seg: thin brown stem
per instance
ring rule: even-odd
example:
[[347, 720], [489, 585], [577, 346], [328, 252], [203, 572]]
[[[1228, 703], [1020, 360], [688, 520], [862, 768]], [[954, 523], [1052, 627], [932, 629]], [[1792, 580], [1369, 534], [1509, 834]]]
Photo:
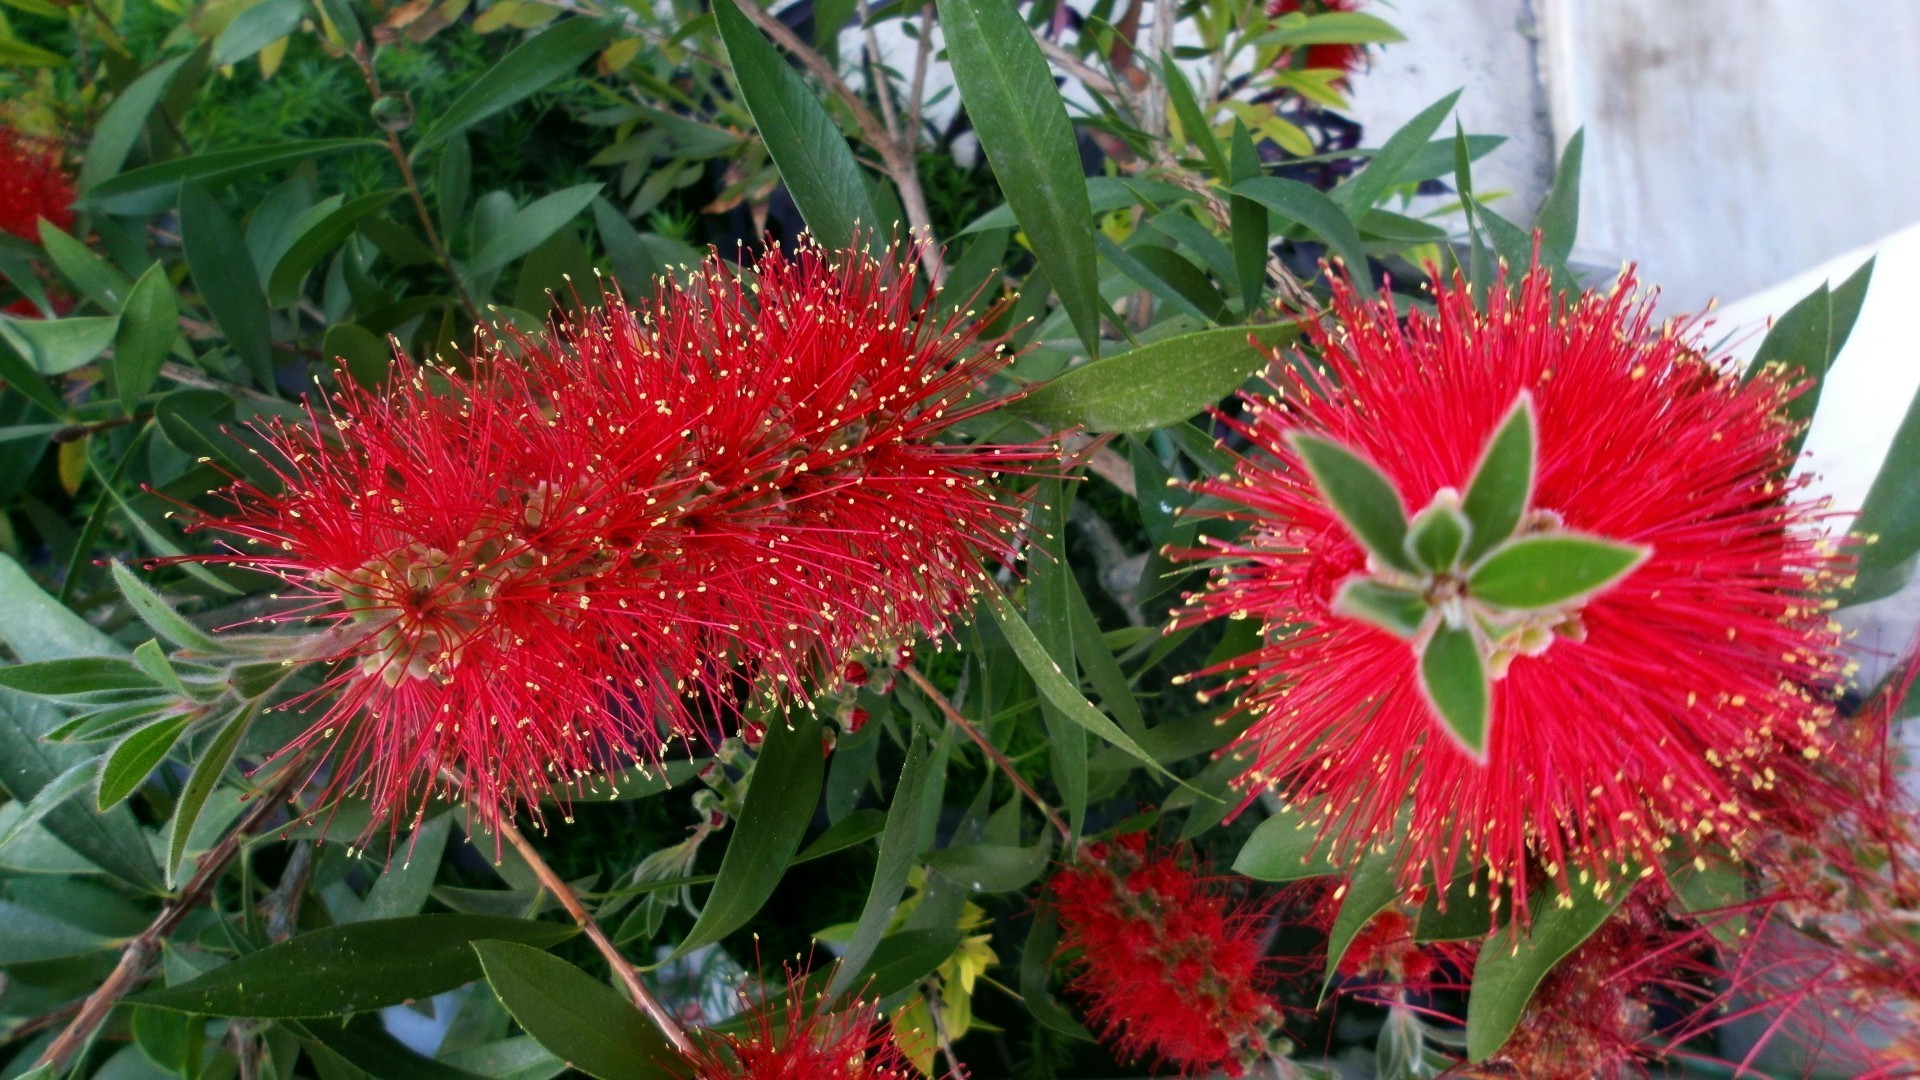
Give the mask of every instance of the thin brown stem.
[[52, 1066], [53, 1073], [62, 1073], [76, 1053], [85, 1047], [122, 997], [140, 987], [149, 977], [161, 943], [209, 894], [247, 837], [264, 825], [305, 775], [300, 757], [286, 763], [279, 778], [247, 816], [201, 859], [194, 874], [177, 896], [166, 904], [152, 923], [124, 947], [118, 964], [110, 976], [85, 999], [72, 1021], [41, 1055], [37, 1064]]
[[555, 896], [601, 954], [630, 995], [635, 1005], [655, 1023], [674, 1047], [683, 1054], [692, 1054], [695, 1048], [686, 1033], [645, 984], [634, 967], [620, 952], [568, 884], [560, 878], [525, 835], [508, 819], [503, 817], [494, 827], [498, 835], [507, 840], [533, 871], [543, 888]]
[[962, 1067], [953, 1046], [951, 1037], [946, 1025], [938, 987], [928, 987], [923, 996], [928, 1008], [928, 1013], [933, 1025], [937, 1044], [947, 1064], [948, 1070], [952, 1076], [961, 1077], [968, 1075]]
[[913, 665], [904, 665], [898, 669], [931, 701], [947, 720], [969, 737], [989, 760], [1006, 775], [1017, 789], [1040, 809], [1065, 842], [1071, 843], [1073, 833], [1063, 818], [1019, 773], [1013, 762], [981, 732]]

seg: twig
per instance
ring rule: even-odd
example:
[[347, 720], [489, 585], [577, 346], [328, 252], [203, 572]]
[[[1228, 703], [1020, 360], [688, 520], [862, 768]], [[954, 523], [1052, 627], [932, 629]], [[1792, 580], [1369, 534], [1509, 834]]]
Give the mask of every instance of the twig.
[[674, 1047], [683, 1054], [691, 1054], [695, 1049], [685, 1032], [644, 983], [635, 968], [618, 950], [569, 885], [561, 879], [526, 837], [509, 819], [503, 817], [494, 827], [495, 831], [510, 843], [531, 868], [543, 887], [557, 898], [609, 964], [615, 975], [627, 989], [636, 1006], [656, 1024]]
[[918, 689], [932, 701], [945, 718], [970, 738], [993, 764], [1006, 774], [1016, 788], [1040, 809], [1065, 842], [1071, 843], [1072, 831], [1058, 813], [1019, 773], [1011, 760], [995, 746], [913, 665], [904, 665], [899, 668]]
[[950, 1074], [955, 1077], [963, 1077], [967, 1075], [955, 1053], [950, 1035], [946, 1028], [938, 987], [932, 987], [922, 994], [928, 1008], [928, 1013], [933, 1025], [936, 1041], [945, 1060]]
[[88, 1043], [120, 999], [146, 981], [161, 942], [205, 899], [240, 848], [243, 839], [261, 827], [277, 811], [304, 774], [301, 756], [284, 765], [280, 778], [251, 812], [201, 859], [192, 878], [174, 899], [167, 903], [152, 923], [125, 946], [115, 970], [81, 1005], [75, 1018], [40, 1056], [38, 1065], [51, 1065], [54, 1073], [62, 1073], [74, 1055]]

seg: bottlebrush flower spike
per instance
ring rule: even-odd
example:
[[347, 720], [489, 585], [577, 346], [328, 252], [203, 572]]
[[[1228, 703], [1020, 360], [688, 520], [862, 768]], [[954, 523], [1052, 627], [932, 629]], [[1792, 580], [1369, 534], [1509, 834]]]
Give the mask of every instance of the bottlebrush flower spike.
[[816, 990], [809, 991], [803, 979], [791, 977], [783, 1002], [777, 1003], [740, 995], [747, 1020], [743, 1032], [698, 1032], [696, 1053], [688, 1059], [697, 1080], [919, 1080], [920, 1074], [901, 1049], [875, 1003], [857, 1003], [839, 1012], [826, 1012]]
[[982, 556], [1007, 556], [1022, 509], [992, 478], [1056, 455], [1052, 447], [943, 445], [938, 438], [978, 410], [963, 399], [1005, 362], [999, 346], [978, 339], [978, 323], [916, 299], [914, 259], [804, 247], [759, 258], [750, 285], [716, 257], [635, 309], [620, 301], [553, 326], [544, 337], [492, 345], [464, 373], [398, 360], [386, 391], [348, 384], [305, 424], [266, 423], [279, 491], [235, 484], [231, 515], [204, 523], [242, 541], [231, 555], [207, 556], [280, 575], [300, 599], [270, 619], [326, 624], [304, 655], [333, 662], [333, 703], [300, 742], [332, 746], [335, 790], [365, 789], [379, 819], [397, 820], [448, 772], [466, 787], [459, 797], [485, 821], [630, 759], [657, 759], [666, 740], [737, 717], [750, 694], [776, 709], [807, 702], [813, 685], [834, 680], [847, 655], [938, 632], [984, 580]]
[[1149, 851], [1143, 832], [1085, 847], [1077, 861], [1062, 868], [1049, 883], [1061, 928], [1060, 953], [1076, 971], [1067, 988], [1085, 1001], [1089, 1017], [1122, 1054], [1134, 1058], [1150, 1057], [1192, 1075], [1219, 1069], [1239, 1077], [1284, 1047], [1278, 1036], [1281, 1016], [1267, 992], [1273, 977], [1265, 961], [1266, 906], [1232, 897], [1229, 883], [1182, 865], [1173, 853]]
[[0, 230], [37, 244], [39, 240], [39, 221], [44, 218], [64, 230], [70, 230], [73, 223], [72, 204], [76, 198], [76, 192], [68, 176], [57, 144], [49, 140], [28, 135], [0, 122]]
[[[1199, 484], [1250, 526], [1241, 538], [1183, 554], [1226, 561], [1175, 622], [1215, 617], [1259, 618], [1266, 629], [1258, 649], [1216, 668], [1253, 720], [1240, 745], [1256, 762], [1240, 780], [1249, 793], [1273, 786], [1323, 813], [1324, 841], [1345, 861], [1369, 845], [1388, 844], [1401, 856], [1405, 884], [1451, 880], [1459, 857], [1486, 867], [1498, 893], [1520, 894], [1538, 878], [1617, 877], [1624, 865], [1651, 866], [1677, 839], [1740, 849], [1774, 789], [1791, 793], [1826, 745], [1839, 632], [1816, 595], [1847, 569], [1785, 474], [1796, 424], [1781, 408], [1802, 386], [1797, 375], [1770, 369], [1742, 377], [1698, 352], [1686, 323], [1657, 327], [1629, 272], [1612, 290], [1556, 299], [1547, 272], [1533, 269], [1513, 292], [1503, 282], [1481, 313], [1459, 278], [1438, 283], [1435, 315], [1398, 313], [1390, 298], [1366, 303], [1337, 283], [1330, 320], [1312, 332], [1318, 359], [1272, 366], [1273, 395], [1250, 395], [1246, 419], [1228, 422], [1253, 448], [1235, 475]], [[1392, 625], [1390, 605], [1349, 595], [1354, 582], [1394, 572], [1380, 531], [1370, 553], [1307, 470], [1297, 446], [1335, 444], [1379, 468], [1403, 509], [1452, 505], [1523, 395], [1530, 395], [1538, 439], [1525, 514], [1502, 533], [1570, 532], [1644, 550], [1645, 561], [1517, 636], [1487, 664], [1491, 687], [1481, 755], [1450, 737], [1422, 689], [1417, 620]], [[1422, 613], [1458, 598], [1417, 594]]]

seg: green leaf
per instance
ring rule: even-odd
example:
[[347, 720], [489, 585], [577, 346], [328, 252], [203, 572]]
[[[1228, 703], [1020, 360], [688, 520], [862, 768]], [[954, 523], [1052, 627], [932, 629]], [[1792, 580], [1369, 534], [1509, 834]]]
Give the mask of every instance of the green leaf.
[[[422, 1057], [391, 1036], [382, 1024], [378, 1015], [359, 1015], [342, 1022], [312, 1019], [297, 1024], [287, 1023], [288, 1030], [309, 1032], [321, 1045], [365, 1072], [367, 1077], [382, 1080], [485, 1080], [490, 1074], [476, 1074], [433, 1059]], [[338, 1077], [321, 1067], [318, 1075]]]
[[1092, 211], [1071, 122], [1049, 67], [1024, 19], [1009, 0], [936, 0], [955, 80], [968, 114], [1006, 199], [1090, 356], [1098, 357], [1101, 310]]
[[118, 804], [131, 795], [168, 753], [184, 731], [191, 718], [185, 714], [163, 718], [136, 731], [121, 741], [107, 756], [102, 766], [97, 793], [97, 807], [104, 811]]
[[[1229, 195], [1230, 234], [1236, 281], [1241, 293], [1243, 315], [1249, 318], [1261, 308], [1270, 251], [1271, 223], [1267, 207], [1255, 200], [1237, 195]], [[1249, 131], [1244, 123], [1236, 119], [1233, 131], [1230, 184], [1239, 184], [1260, 177], [1263, 167]]]
[[400, 189], [389, 189], [354, 198], [322, 217], [301, 234], [280, 258], [271, 271], [267, 293], [268, 304], [276, 307], [293, 304], [299, 299], [301, 288], [309, 272], [325, 257], [352, 235], [361, 219], [383, 208], [402, 193]]
[[824, 107], [821, 97], [735, 5], [757, 0], [718, 0], [712, 9], [744, 101], [779, 173], [811, 232], [830, 250], [850, 247], [857, 228], [864, 224], [870, 238], [885, 239], [891, 223], [878, 221], [859, 167], [839, 127]]
[[[1762, 341], [1748, 369], [1749, 376], [1774, 364], [1800, 371], [1810, 384], [1783, 406], [1787, 416], [1804, 424], [1810, 422], [1817, 408], [1827, 374], [1848, 339], [1871, 280], [1875, 260], [1870, 259], [1837, 288], [1830, 288], [1826, 283], [1782, 314]], [[1789, 445], [1796, 456], [1807, 435], [1804, 428]]]
[[1008, 407], [1016, 413], [1053, 428], [1083, 427], [1091, 432], [1144, 432], [1174, 424], [1205, 410], [1231, 393], [1266, 364], [1271, 353], [1299, 337], [1297, 325], [1276, 325], [1215, 329], [1169, 338], [1075, 368], [1038, 387]]
[[1432, 610], [1422, 595], [1415, 591], [1381, 583], [1356, 574], [1342, 584], [1336, 594], [1331, 608], [1335, 613], [1367, 623], [1407, 640], [1414, 638], [1425, 623]]
[[1436, 505], [1420, 512], [1410, 522], [1406, 545], [1407, 555], [1422, 567], [1435, 572], [1452, 570], [1459, 560], [1472, 531], [1472, 526], [1463, 512], [1449, 505]]
[[217, 787], [239, 743], [257, 712], [260, 702], [253, 701], [238, 709], [206, 746], [182, 790], [167, 827], [167, 856], [164, 870], [169, 888], [176, 885], [180, 867], [197, 821], [210, 796]]
[[1397, 873], [1392, 857], [1375, 853], [1362, 859], [1347, 883], [1335, 921], [1329, 932], [1322, 998], [1337, 977], [1340, 963], [1360, 931], [1379, 914], [1394, 904], [1399, 895]]
[[46, 381], [12, 345], [0, 336], [0, 383], [13, 388], [50, 416], [63, 419], [69, 415], [65, 405], [49, 388]]
[[238, 225], [205, 186], [195, 181], [182, 184], [178, 205], [181, 244], [192, 276], [192, 281], [212, 317], [234, 351], [262, 386], [271, 386], [272, 355], [269, 311], [257, 268]]
[[539, 949], [506, 941], [482, 940], [472, 945], [490, 987], [521, 1027], [555, 1055], [598, 1080], [654, 1080], [691, 1075], [663, 1033], [636, 1009], [603, 983], [578, 968]]
[[1361, 44], [1401, 42], [1407, 40], [1399, 30], [1379, 17], [1359, 12], [1328, 11], [1322, 13], [1282, 18], [1276, 27], [1253, 38], [1250, 44], [1278, 46], [1289, 48], [1317, 44]]
[[1365, 249], [1354, 223], [1335, 201], [1316, 189], [1298, 181], [1262, 176], [1235, 184], [1231, 190], [1232, 194], [1252, 199], [1262, 204], [1273, 214], [1304, 227], [1326, 244], [1330, 251], [1345, 263], [1351, 279], [1364, 295], [1372, 295], [1373, 287], [1367, 269]]
[[472, 83], [431, 124], [411, 153], [417, 158], [425, 150], [520, 101], [569, 74], [611, 40], [615, 32], [612, 26], [584, 18], [573, 18], [556, 23], [514, 50]]
[[714, 887], [692, 930], [672, 955], [678, 957], [712, 943], [745, 925], [769, 899], [794, 857], [818, 801], [824, 777], [820, 719], [813, 711], [796, 711], [789, 723], [770, 722], [755, 768], [746, 799], [721, 864]]
[[[1073, 572], [1066, 562], [1066, 545], [1072, 493], [1060, 479], [1048, 478], [1037, 487], [1031, 514], [1035, 536], [1026, 595], [1027, 626], [1045, 651], [1047, 658], [1069, 683], [1079, 685], [1074, 656], [1072, 603], [1066, 588]], [[1077, 837], [1083, 829], [1089, 794], [1087, 731], [1044, 696], [1040, 704], [1054, 783], [1061, 796], [1073, 834]]]
[[1065, 676], [1004, 594], [995, 589], [988, 592], [985, 605], [1034, 682], [1040, 694], [1068, 717], [1097, 736], [1118, 747], [1163, 776], [1174, 779], [1166, 769], [1110, 719], [1093, 706]]
[[1092, 1042], [1092, 1037], [1067, 1008], [1060, 1004], [1049, 985], [1050, 964], [1058, 947], [1059, 931], [1056, 909], [1050, 904], [1037, 904], [1032, 923], [1020, 960], [1020, 992], [1028, 1011], [1044, 1027], [1073, 1041]]
[[1400, 497], [1390, 480], [1369, 462], [1334, 441], [1302, 432], [1293, 432], [1287, 440], [1300, 457], [1316, 487], [1356, 539], [1380, 562], [1412, 574], [1418, 570], [1406, 553], [1407, 520]]
[[1474, 970], [1468, 1003], [1466, 1033], [1468, 1058], [1475, 1063], [1487, 1059], [1504, 1045], [1518, 1024], [1533, 993], [1555, 965], [1591, 936], [1631, 890], [1616, 885], [1606, 898], [1581, 888], [1572, 893], [1570, 906], [1561, 906], [1557, 896], [1548, 905], [1537, 902], [1553, 895], [1549, 892], [1536, 899], [1531, 927], [1523, 931], [1516, 921], [1482, 945]]
[[213, 638], [181, 617], [170, 605], [136, 576], [125, 564], [115, 560], [111, 565], [111, 571], [121, 593], [138, 617], [159, 637], [185, 650], [208, 656], [219, 655], [225, 651]]
[[1331, 197], [1345, 208], [1349, 215], [1356, 218], [1379, 202], [1394, 187], [1410, 181], [1405, 173], [1419, 161], [1431, 138], [1454, 107], [1461, 92], [1455, 91], [1424, 110], [1392, 135], [1372, 157], [1366, 167], [1334, 190]]
[[105, 951], [117, 944], [111, 939], [61, 921], [35, 910], [8, 902], [0, 902], [0, 966], [58, 959]]
[[1558, 606], [1592, 594], [1613, 585], [1641, 564], [1652, 553], [1648, 546], [1619, 543], [1597, 537], [1565, 532], [1529, 535], [1510, 539], [1491, 551], [1472, 570], [1468, 583], [1469, 594], [1477, 600], [1516, 610], [1534, 610]]
[[336, 138], [277, 143], [238, 149], [200, 153], [133, 170], [103, 181], [86, 194], [93, 201], [111, 200], [190, 180], [198, 180], [212, 187], [246, 176], [257, 176], [267, 169], [323, 155], [330, 155], [354, 149], [385, 148], [384, 141], [366, 138]]
[[481, 275], [500, 269], [533, 250], [576, 217], [592, 203], [604, 185], [593, 183], [564, 189], [539, 199], [514, 213], [502, 227], [490, 237], [468, 268], [470, 274]]
[[289, 36], [297, 30], [308, 9], [303, 0], [264, 0], [242, 11], [230, 21], [215, 40], [212, 52], [212, 62], [218, 66], [228, 66], [253, 56], [275, 40]]
[[1842, 603], [1848, 607], [1896, 594], [1913, 576], [1916, 558], [1920, 556], [1920, 485], [1913, 481], [1920, 473], [1920, 391], [1916, 393], [1894, 437], [1882, 465], [1870, 487], [1851, 532], [1865, 541], [1857, 550], [1857, 569], [1853, 587], [1842, 595]]
[[152, 387], [179, 333], [178, 322], [179, 312], [173, 287], [161, 263], [155, 262], [134, 284], [121, 313], [112, 365], [113, 380], [122, 407], [127, 416], [136, 413], [141, 399]]
[[39, 222], [39, 233], [42, 246], [63, 276], [82, 293], [110, 312], [119, 312], [132, 286], [132, 280], [116, 267], [95, 253], [83, 243], [43, 217]]
[[440, 813], [415, 829], [404, 847], [396, 848], [386, 869], [368, 891], [364, 903], [355, 917], [354, 922], [418, 915], [428, 899], [442, 861], [453, 818], [451, 813]]
[[92, 132], [85, 157], [77, 178], [77, 189], [84, 194], [91, 194], [99, 185], [115, 176], [138, 141], [155, 106], [165, 93], [176, 71], [190, 58], [189, 54], [174, 57], [156, 64], [125, 87], [106, 110]]
[[30, 362], [38, 374], [47, 376], [64, 374], [96, 360], [113, 342], [119, 327], [119, 316], [97, 317], [75, 317], [47, 320], [29, 320], [0, 315], [0, 336]]
[[[1202, 274], [1171, 250], [1148, 243], [1137, 243], [1130, 247], [1123, 247], [1102, 234], [1096, 234], [1095, 245], [1100, 257], [1163, 301], [1175, 312], [1202, 324], [1215, 323], [1223, 312], [1224, 303]], [[1177, 287], [1171, 279], [1181, 282]]]
[[1232, 866], [1233, 872], [1262, 881], [1283, 882], [1335, 873], [1337, 868], [1328, 857], [1329, 839], [1314, 821], [1291, 807], [1283, 807], [1259, 824], [1243, 845]]
[[1211, 129], [1188, 79], [1171, 54], [1161, 53], [1160, 68], [1168, 98], [1181, 125], [1181, 132], [1189, 143], [1201, 152], [1213, 177], [1226, 180], [1230, 174], [1227, 157]]
[[483, 977], [481, 966], [470, 945], [475, 941], [500, 940], [545, 948], [574, 935], [574, 927], [498, 917], [453, 914], [359, 922], [309, 932], [249, 954], [178, 985], [146, 991], [129, 999], [137, 1003], [205, 1016], [294, 1019], [342, 1015], [430, 997]]
[[958, 929], [921, 928], [902, 930], [883, 939], [876, 950], [869, 972], [871, 978], [856, 991], [869, 1000], [884, 999], [916, 986], [956, 952], [965, 937]]
[[1514, 533], [1531, 501], [1536, 469], [1536, 419], [1531, 393], [1522, 390], [1487, 443], [1464, 496], [1463, 508], [1472, 530], [1462, 559], [1470, 564]]
[[900, 772], [879, 846], [878, 860], [869, 885], [866, 901], [826, 992], [829, 998], [838, 998], [863, 973], [894, 914], [918, 854], [923, 802], [927, 784], [928, 748], [926, 737], [916, 729]]
[[60, 697], [106, 691], [151, 688], [155, 685], [152, 678], [131, 661], [122, 657], [71, 657], [0, 667], [0, 687], [44, 697]]
[[1564, 262], [1570, 257], [1577, 236], [1580, 211], [1580, 189], [1585, 129], [1579, 129], [1571, 136], [1562, 152], [1552, 188], [1537, 211], [1533, 224], [1540, 235], [1540, 244], [1543, 261]]
[[1052, 850], [1052, 832], [1044, 833], [1040, 842], [1030, 847], [985, 843], [960, 845], [930, 852], [926, 860], [929, 866], [947, 878], [977, 892], [1001, 893], [1017, 891], [1032, 883], [1047, 868]]
[[1485, 761], [1490, 711], [1490, 688], [1481, 651], [1469, 630], [1452, 628], [1443, 624], [1438, 626], [1421, 653], [1421, 687], [1431, 707], [1447, 732], [1460, 746], [1478, 760]]

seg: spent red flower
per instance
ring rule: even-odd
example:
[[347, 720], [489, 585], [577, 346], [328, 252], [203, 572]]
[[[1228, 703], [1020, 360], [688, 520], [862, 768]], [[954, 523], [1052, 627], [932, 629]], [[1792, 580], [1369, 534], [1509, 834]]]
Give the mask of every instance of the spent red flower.
[[[1311, 331], [1317, 355], [1271, 366], [1272, 393], [1248, 396], [1246, 417], [1228, 422], [1252, 447], [1236, 473], [1197, 486], [1232, 505], [1246, 532], [1185, 555], [1224, 562], [1176, 623], [1214, 617], [1260, 619], [1260, 646], [1216, 669], [1252, 722], [1240, 745], [1256, 762], [1240, 780], [1249, 792], [1275, 787], [1319, 813], [1324, 844], [1345, 858], [1376, 844], [1398, 853], [1406, 883], [1452, 880], [1459, 859], [1485, 866], [1499, 893], [1521, 896], [1538, 878], [1617, 877], [1625, 866], [1650, 867], [1677, 841], [1739, 848], [1772, 804], [1792, 793], [1828, 741], [1839, 636], [1818, 595], [1847, 565], [1821, 532], [1818, 512], [1785, 478], [1798, 425], [1782, 408], [1802, 387], [1798, 374], [1770, 368], [1746, 378], [1700, 352], [1690, 323], [1657, 324], [1629, 274], [1610, 289], [1562, 298], [1537, 268], [1513, 288], [1494, 287], [1482, 312], [1460, 279], [1438, 282], [1435, 314], [1399, 312], [1390, 297], [1366, 302], [1338, 283], [1329, 320]], [[1604, 538], [1645, 555], [1627, 574], [1526, 631], [1495, 657], [1482, 754], [1461, 748], [1436, 719], [1408, 640], [1334, 606], [1346, 585], [1378, 569], [1306, 470], [1297, 445], [1341, 445], [1378, 469], [1406, 508], [1434, 507], [1467, 486], [1495, 430], [1530, 396], [1537, 436], [1530, 509], [1518, 526]]]
[[895, 1040], [890, 1027], [874, 1002], [857, 1002], [839, 1011], [827, 1011], [816, 987], [809, 987], [805, 979], [791, 978], [784, 997], [776, 1001], [756, 999], [741, 992], [746, 1022], [736, 1030], [696, 1032], [696, 1050], [688, 1059], [697, 1080], [917, 1080], [921, 1075]]
[[[1340, 82], [1344, 83], [1347, 77], [1359, 72], [1368, 54], [1364, 44], [1335, 42], [1308, 45], [1298, 52], [1303, 67], [1311, 69], [1330, 69], [1343, 73]], [[1363, 0], [1268, 0], [1267, 9], [1268, 16], [1276, 19], [1293, 13], [1305, 11], [1310, 14], [1335, 13], [1351, 13], [1359, 10]], [[1286, 62], [1296, 54], [1290, 51], [1282, 55], [1281, 62]]]
[[70, 230], [73, 223], [72, 205], [77, 194], [68, 175], [59, 146], [52, 140], [27, 134], [0, 122], [0, 230], [37, 244], [39, 240], [39, 221], [44, 219], [64, 230]]
[[944, 444], [942, 434], [977, 412], [964, 399], [1005, 362], [998, 345], [978, 339], [978, 324], [916, 295], [914, 259], [805, 248], [765, 253], [746, 280], [716, 257], [636, 307], [620, 301], [557, 323], [543, 337], [494, 343], [459, 371], [398, 360], [385, 389], [349, 382], [305, 423], [265, 423], [275, 485], [235, 484], [232, 515], [206, 523], [242, 541], [225, 559], [281, 576], [301, 602], [269, 618], [324, 623], [304, 655], [333, 662], [332, 703], [300, 743], [333, 746], [335, 787], [367, 790], [380, 820], [402, 816], [426, 784], [462, 782], [467, 805], [487, 819], [615, 765], [659, 757], [664, 741], [738, 717], [750, 698], [783, 709], [835, 678], [847, 653], [885, 649], [918, 634], [938, 634], [984, 579], [981, 558], [1006, 555], [1022, 509], [992, 478], [1050, 455], [1049, 448]]
[[1238, 1077], [1272, 1053], [1281, 1018], [1269, 992], [1273, 977], [1265, 960], [1268, 906], [1235, 895], [1232, 883], [1184, 864], [1175, 852], [1150, 849], [1142, 832], [1087, 847], [1076, 861], [1058, 870], [1049, 883], [1061, 930], [1060, 953], [1075, 970], [1067, 988], [1085, 1002], [1089, 1017], [1121, 1053], [1131, 1058], [1151, 1058], [1192, 1074], [1220, 1069]]

